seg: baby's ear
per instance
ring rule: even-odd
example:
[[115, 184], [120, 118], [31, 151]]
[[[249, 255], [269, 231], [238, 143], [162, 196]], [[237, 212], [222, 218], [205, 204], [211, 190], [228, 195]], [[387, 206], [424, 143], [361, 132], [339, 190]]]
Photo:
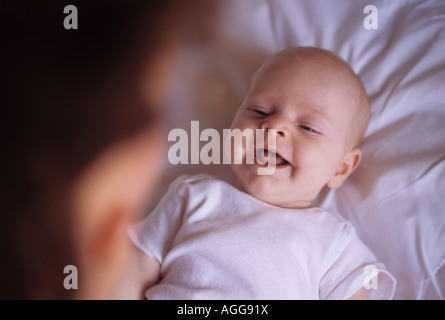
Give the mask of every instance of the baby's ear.
[[331, 178], [327, 184], [328, 188], [334, 189], [339, 187], [343, 184], [346, 179], [358, 166], [361, 160], [362, 154], [360, 148], [354, 148], [346, 155], [343, 161], [336, 171], [335, 175]]

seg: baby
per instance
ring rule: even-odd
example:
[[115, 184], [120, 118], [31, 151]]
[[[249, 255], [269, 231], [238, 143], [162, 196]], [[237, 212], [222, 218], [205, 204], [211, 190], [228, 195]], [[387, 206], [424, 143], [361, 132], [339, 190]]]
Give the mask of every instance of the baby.
[[232, 129], [275, 129], [276, 143], [273, 147], [265, 144], [255, 147], [276, 154], [274, 173], [267, 175], [258, 175], [258, 167], [264, 165], [257, 158], [251, 165], [246, 161], [231, 166], [238, 180], [235, 186], [206, 175], [182, 176], [172, 183], [167, 193], [152, 213], [130, 229], [130, 238], [141, 251], [137, 274], [141, 278], [138, 285], [147, 299], [391, 299], [394, 292], [395, 281], [357, 236], [352, 226], [338, 215], [318, 208], [311, 208], [311, 204], [323, 187], [338, 188], [357, 167], [361, 159], [360, 143], [369, 119], [369, 102], [361, 81], [344, 61], [332, 52], [312, 47], [298, 47], [280, 51], [265, 62], [253, 76], [249, 93], [233, 119]]

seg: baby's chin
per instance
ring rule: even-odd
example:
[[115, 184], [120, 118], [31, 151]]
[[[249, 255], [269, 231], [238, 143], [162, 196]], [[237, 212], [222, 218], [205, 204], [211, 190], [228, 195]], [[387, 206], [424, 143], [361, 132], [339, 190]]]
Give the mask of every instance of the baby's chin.
[[245, 192], [258, 199], [263, 201], [268, 198], [267, 195], [271, 193], [270, 187], [270, 183], [267, 181], [266, 177], [253, 174], [249, 174], [247, 171], [242, 172], [244, 168], [236, 168], [235, 166], [234, 170], [237, 180], [235, 186], [241, 191]]
[[[236, 188], [243, 192], [247, 193], [258, 200], [267, 204], [278, 207], [300, 209], [307, 208], [310, 206], [310, 202], [299, 201], [296, 199], [288, 199], [288, 191], [281, 190], [273, 185], [258, 181], [251, 182], [247, 183], [239, 179], [238, 179], [235, 185]], [[265, 178], [260, 176], [259, 180], [263, 180], [260, 178]]]

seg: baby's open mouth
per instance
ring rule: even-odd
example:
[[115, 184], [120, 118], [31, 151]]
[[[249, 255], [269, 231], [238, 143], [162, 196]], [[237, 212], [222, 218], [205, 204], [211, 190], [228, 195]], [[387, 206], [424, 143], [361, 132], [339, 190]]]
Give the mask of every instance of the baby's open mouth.
[[255, 161], [256, 165], [263, 167], [274, 165], [277, 167], [282, 167], [290, 164], [288, 161], [279, 154], [273, 151], [269, 150], [265, 148], [259, 148], [255, 150]]

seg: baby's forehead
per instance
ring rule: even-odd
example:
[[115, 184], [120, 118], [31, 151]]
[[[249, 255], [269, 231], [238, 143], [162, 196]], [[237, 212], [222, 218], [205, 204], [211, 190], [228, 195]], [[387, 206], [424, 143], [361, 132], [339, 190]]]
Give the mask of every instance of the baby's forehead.
[[271, 57], [271, 67], [275, 64], [280, 65], [283, 70], [289, 69], [292, 72], [304, 73], [308, 75], [315, 74], [332, 80], [335, 85], [346, 87], [349, 93], [355, 96], [359, 99], [366, 94], [362, 82], [350, 65], [334, 52], [319, 48], [311, 47], [298, 47], [296, 48], [289, 48], [281, 51]]
[[280, 66], [285, 69], [297, 70], [301, 72], [311, 72], [315, 69], [318, 73], [333, 74], [341, 74], [343, 78], [353, 78], [355, 74], [351, 67], [341, 58], [333, 52], [317, 48], [290, 48], [277, 53], [268, 59], [265, 64], [271, 67], [276, 66]]
[[258, 89], [273, 90], [278, 89], [284, 84], [291, 87], [295, 84], [295, 90], [300, 92], [306, 88], [306, 93], [317, 93], [311, 83], [319, 83], [318, 89], [336, 88], [341, 95], [345, 92], [349, 92], [347, 95], [358, 97], [361, 95], [361, 87], [358, 78], [350, 67], [340, 58], [333, 53], [323, 50], [293, 50], [293, 48], [284, 50], [274, 55], [265, 61], [256, 72], [251, 84], [252, 88]]

